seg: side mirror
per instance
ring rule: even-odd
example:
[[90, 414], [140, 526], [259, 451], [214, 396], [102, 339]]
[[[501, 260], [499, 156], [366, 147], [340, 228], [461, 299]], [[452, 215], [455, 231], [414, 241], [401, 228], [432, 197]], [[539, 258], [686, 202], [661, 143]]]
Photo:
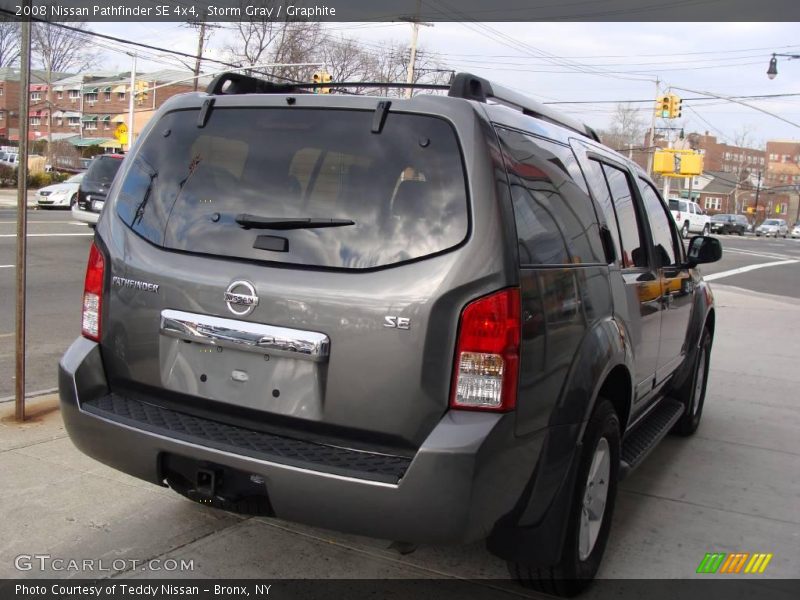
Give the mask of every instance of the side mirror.
[[717, 238], [705, 236], [696, 236], [689, 239], [688, 252], [688, 266], [692, 268], [699, 264], [715, 262], [721, 259], [722, 255], [722, 246], [720, 242]]

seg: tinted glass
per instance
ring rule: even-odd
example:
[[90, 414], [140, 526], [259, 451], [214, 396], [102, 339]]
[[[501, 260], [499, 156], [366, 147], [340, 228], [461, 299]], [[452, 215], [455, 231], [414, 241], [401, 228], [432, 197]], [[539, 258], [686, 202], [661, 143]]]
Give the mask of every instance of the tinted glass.
[[670, 199], [669, 202], [669, 206], [670, 210], [679, 211], [680, 209], [680, 204], [678, 200], [674, 199]]
[[618, 223], [611, 196], [601, 164], [598, 161], [589, 159], [587, 163], [588, 167], [586, 176], [590, 184], [596, 200], [603, 212], [606, 224], [611, 234], [615, 250], [615, 255], [618, 259], [622, 257], [620, 242]]
[[628, 176], [624, 171], [606, 164], [602, 165], [613, 200], [618, 222], [622, 252], [622, 267], [642, 267], [647, 266], [647, 257], [641, 242], [640, 228], [634, 204], [633, 194]]
[[640, 179], [640, 186], [646, 211], [650, 225], [655, 252], [655, 257], [658, 262], [657, 268], [677, 264], [677, 255], [676, 242], [671, 224], [672, 220], [668, 215], [667, 210], [657, 193], [648, 182]]
[[[364, 269], [397, 263], [441, 252], [464, 241], [468, 228], [466, 185], [459, 148], [453, 129], [442, 119], [389, 112], [381, 135], [372, 133], [373, 112], [340, 110], [216, 108], [203, 128], [197, 128], [197, 110], [166, 113], [139, 149], [118, 195], [117, 212], [124, 222], [149, 241], [172, 249], [207, 254], [326, 267]], [[352, 220], [354, 224], [334, 227], [275, 230], [243, 227], [235, 221], [242, 214], [263, 218]], [[288, 242], [288, 252], [255, 248], [264, 245], [264, 236], [280, 237], [278, 249]]]
[[509, 178], [518, 238], [520, 263], [524, 265], [586, 263], [600, 263], [604, 261], [597, 219], [591, 199], [584, 190], [573, 178], [572, 172], [582, 178], [572, 150], [568, 147], [510, 130], [497, 129]]
[[98, 157], [92, 161], [85, 175], [85, 179], [102, 183], [111, 183], [119, 169], [123, 159], [108, 157]]

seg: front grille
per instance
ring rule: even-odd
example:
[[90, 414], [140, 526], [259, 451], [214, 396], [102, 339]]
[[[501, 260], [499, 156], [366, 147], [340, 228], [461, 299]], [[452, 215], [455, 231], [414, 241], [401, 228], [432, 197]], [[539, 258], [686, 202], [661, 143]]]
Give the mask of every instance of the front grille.
[[39, 195], [43, 196], [47, 196], [51, 194], [51, 191], [47, 191], [41, 190], [43, 191], [39, 191]]
[[310, 442], [271, 434], [194, 416], [150, 404], [113, 393], [95, 400], [83, 402], [81, 406], [87, 412], [140, 429], [168, 437], [224, 451], [301, 468], [368, 480], [395, 484], [402, 478], [411, 461], [409, 458], [375, 453]]

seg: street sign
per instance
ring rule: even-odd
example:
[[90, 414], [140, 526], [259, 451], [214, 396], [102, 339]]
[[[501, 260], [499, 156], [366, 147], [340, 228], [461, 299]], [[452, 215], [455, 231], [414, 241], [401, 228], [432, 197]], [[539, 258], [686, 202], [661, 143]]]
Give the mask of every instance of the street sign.
[[126, 145], [128, 142], [128, 126], [124, 123], [120, 123], [114, 131], [113, 135], [121, 144]]

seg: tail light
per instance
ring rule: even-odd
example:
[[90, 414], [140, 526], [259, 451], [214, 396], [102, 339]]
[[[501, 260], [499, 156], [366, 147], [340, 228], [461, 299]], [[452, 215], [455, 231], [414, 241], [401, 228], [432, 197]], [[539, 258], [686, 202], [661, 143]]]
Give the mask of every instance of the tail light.
[[82, 314], [82, 335], [95, 341], [100, 341], [101, 327], [100, 321], [102, 304], [104, 276], [104, 258], [96, 244], [92, 243], [90, 250], [85, 280]]
[[450, 404], [451, 408], [497, 411], [507, 411], [515, 408], [518, 374], [520, 331], [520, 297], [518, 288], [509, 288], [479, 299], [467, 305], [462, 312], [458, 336]]

